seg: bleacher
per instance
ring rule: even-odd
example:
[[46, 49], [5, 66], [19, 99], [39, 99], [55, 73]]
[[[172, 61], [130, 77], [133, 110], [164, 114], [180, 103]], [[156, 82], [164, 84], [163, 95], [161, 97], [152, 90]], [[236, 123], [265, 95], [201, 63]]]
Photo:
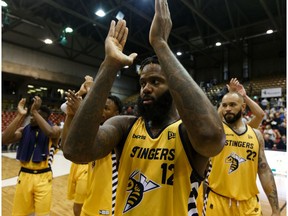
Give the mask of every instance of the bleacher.
[[[16, 116], [17, 115], [17, 111], [2, 111], [2, 131], [6, 129], [6, 128], [12, 121]], [[61, 113], [54, 112], [50, 115], [49, 119], [52, 123], [56, 125], [60, 125], [61, 122], [64, 122], [65, 118], [65, 114]]]

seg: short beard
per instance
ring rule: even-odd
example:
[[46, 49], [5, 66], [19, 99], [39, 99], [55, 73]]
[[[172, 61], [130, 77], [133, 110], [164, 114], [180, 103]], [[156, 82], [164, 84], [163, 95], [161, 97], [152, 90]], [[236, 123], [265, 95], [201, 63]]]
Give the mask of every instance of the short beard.
[[[225, 121], [229, 124], [231, 124], [235, 123], [238, 119], [242, 118], [242, 111], [240, 110], [236, 115], [231, 113], [227, 113], [224, 115], [224, 117]], [[227, 117], [228, 114], [231, 115], [233, 115], [233, 117]]]
[[173, 100], [171, 95], [169, 91], [168, 90], [156, 100], [155, 101], [154, 99], [152, 104], [145, 105], [143, 104], [143, 100], [139, 95], [137, 103], [138, 111], [139, 116], [142, 116], [144, 120], [148, 121], [146, 122], [152, 121], [153, 125], [158, 125], [162, 123], [166, 120], [170, 110], [171, 110]]

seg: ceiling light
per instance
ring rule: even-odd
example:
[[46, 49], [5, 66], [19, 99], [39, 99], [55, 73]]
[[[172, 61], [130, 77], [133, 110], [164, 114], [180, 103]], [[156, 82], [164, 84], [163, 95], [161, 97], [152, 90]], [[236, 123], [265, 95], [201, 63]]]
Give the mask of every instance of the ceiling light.
[[221, 42], [216, 42], [215, 46], [216, 45], [217, 46], [221, 46], [222, 45]]
[[27, 85], [28, 88], [34, 88], [34, 86], [32, 85]]
[[118, 20], [122, 20], [124, 17], [125, 16], [124, 13], [123, 13], [120, 11], [119, 11], [116, 16], [117, 21]]
[[44, 43], [47, 44], [52, 44], [54, 42], [50, 39], [48, 38], [44, 40]]
[[272, 34], [273, 32], [274, 31], [270, 29], [265, 32], [268, 34]]
[[7, 7], [8, 5], [5, 1], [1, 0], [1, 7]]
[[179, 51], [175, 54], [178, 56], [181, 56], [182, 54], [183, 53]]
[[70, 27], [66, 27], [64, 31], [66, 32], [64, 33], [72, 33], [73, 31], [74, 30]]
[[105, 10], [100, 9], [96, 11], [95, 14], [100, 17], [103, 17], [107, 14], [103, 11]]
[[125, 68], [129, 68], [129, 66], [127, 65], [125, 66], [123, 67]]

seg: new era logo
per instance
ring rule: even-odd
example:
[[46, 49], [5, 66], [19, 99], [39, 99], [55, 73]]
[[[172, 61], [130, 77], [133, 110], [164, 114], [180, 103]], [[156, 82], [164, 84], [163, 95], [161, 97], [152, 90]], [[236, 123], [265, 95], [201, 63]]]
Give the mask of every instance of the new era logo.
[[175, 138], [176, 138], [176, 133], [169, 131], [168, 132], [168, 140]]

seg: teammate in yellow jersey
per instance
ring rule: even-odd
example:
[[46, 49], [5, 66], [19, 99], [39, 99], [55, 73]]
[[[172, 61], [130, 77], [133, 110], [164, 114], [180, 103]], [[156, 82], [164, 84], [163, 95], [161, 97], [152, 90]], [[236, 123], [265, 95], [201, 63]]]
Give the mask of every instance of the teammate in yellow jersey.
[[[82, 164], [78, 164], [72, 163], [70, 169], [68, 178], [67, 193], [67, 200], [74, 200], [73, 208], [73, 212], [75, 216], [80, 216], [82, 207], [87, 195], [87, 185], [88, 167], [88, 163]], [[73, 104], [68, 107], [67, 101], [61, 105], [61, 109], [67, 116], [65, 121], [64, 128], [63, 133], [67, 130], [69, 118], [74, 115], [82, 99], [88, 92], [90, 88], [93, 83], [93, 77], [86, 75], [85, 80], [80, 87], [80, 89], [74, 95], [78, 97], [74, 100]], [[62, 134], [62, 142], [66, 134]]]
[[[87, 215], [91, 216], [96, 215], [102, 211], [108, 213], [105, 215], [112, 215], [112, 210], [113, 206], [112, 202], [114, 193], [114, 200], [116, 195], [116, 184], [115, 187], [115, 191], [112, 190], [112, 175], [114, 178], [117, 173], [116, 164], [116, 156], [112, 153], [103, 159], [86, 164], [80, 164], [72, 163], [68, 180], [68, 199], [73, 199], [74, 201], [73, 211], [75, 216], [80, 215]], [[80, 96], [87, 94], [92, 84], [93, 78], [89, 76], [85, 76], [85, 81], [81, 86], [80, 90], [76, 93], [72, 91], [67, 92], [67, 101], [64, 109], [67, 115], [63, 129], [62, 140], [62, 144], [64, 141], [71, 122], [82, 100]], [[110, 95], [107, 99], [102, 115], [102, 121], [104, 122], [112, 116], [120, 114], [122, 109], [122, 104], [120, 99], [116, 96]]]
[[26, 99], [22, 98], [18, 104], [18, 112], [15, 118], [2, 134], [2, 144], [6, 144], [20, 142], [17, 151], [16, 159], [20, 161], [21, 167], [19, 174], [14, 198], [12, 216], [29, 215], [33, 213], [37, 215], [49, 215], [51, 207], [52, 195], [52, 179], [53, 177], [51, 167], [53, 161], [53, 157], [57, 150], [59, 138], [62, 130], [57, 126], [53, 125], [48, 119], [51, 113], [48, 107], [43, 105], [40, 97], [35, 96], [30, 111], [31, 116], [30, 123], [24, 127], [24, 120], [27, 115], [28, 110], [25, 107]]
[[128, 31], [125, 20], [112, 21], [105, 42], [105, 58], [95, 78], [92, 87], [75, 115], [67, 136], [64, 147], [64, 155], [67, 159], [80, 163], [93, 161], [105, 157], [115, 148], [119, 162], [119, 178], [116, 197], [115, 215], [142, 215], [166, 216], [179, 215], [197, 215], [195, 199], [199, 183], [202, 179], [209, 157], [217, 155], [223, 148], [225, 141], [225, 136], [222, 123], [216, 111], [205, 94], [181, 64], [170, 49], [167, 42], [172, 26], [167, 0], [155, 0], [155, 14], [151, 26], [149, 40], [157, 56], [147, 59], [141, 66], [139, 83], [141, 87], [138, 107], [140, 116], [114, 116], [101, 125], [101, 113], [118, 71], [125, 66], [133, 64], [136, 54], [125, 55], [123, 51], [128, 35]]
[[223, 119], [224, 128], [226, 136], [226, 142], [222, 151], [216, 156], [211, 158], [211, 170], [208, 174], [207, 187], [205, 191], [205, 196], [199, 196], [197, 202], [203, 202], [202, 215], [212, 216], [223, 215], [227, 216], [234, 215], [238, 216], [247, 215], [262, 215], [261, 208], [257, 194], [259, 193], [256, 182], [257, 174], [258, 174], [261, 184], [268, 198], [272, 211], [272, 215], [280, 215], [277, 192], [273, 174], [267, 162], [264, 151], [264, 144], [263, 137], [260, 131], [251, 127], [242, 121], [243, 116], [242, 114], [245, 109], [245, 105], [243, 97], [236, 92], [229, 92], [223, 97], [220, 108]]

